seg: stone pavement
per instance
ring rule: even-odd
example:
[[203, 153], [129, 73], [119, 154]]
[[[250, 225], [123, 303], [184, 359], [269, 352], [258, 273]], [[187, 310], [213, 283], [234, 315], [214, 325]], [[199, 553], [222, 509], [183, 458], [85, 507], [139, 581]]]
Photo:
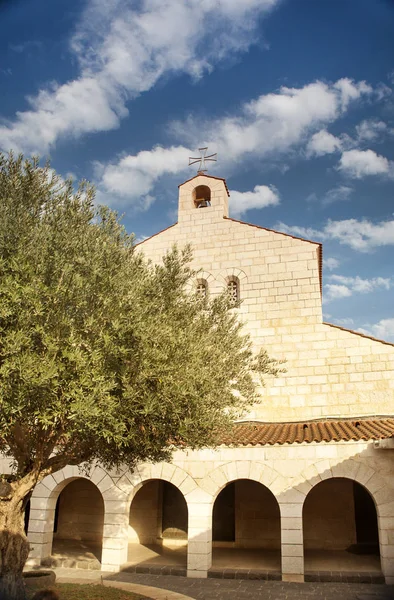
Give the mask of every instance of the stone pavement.
[[196, 600], [329, 600], [394, 600], [394, 586], [367, 584], [329, 583], [291, 583], [255, 580], [198, 579], [170, 576], [118, 573], [106, 577], [107, 580], [125, 581], [162, 588], [184, 594]]
[[85, 584], [89, 583], [102, 585], [112, 587], [139, 594], [148, 600], [193, 600], [193, 599], [181, 593], [171, 590], [167, 590], [160, 587], [154, 587], [147, 584], [141, 584], [129, 581], [126, 576], [127, 581], [116, 581], [113, 576], [109, 581], [106, 577], [107, 573], [100, 572], [96, 570], [75, 571], [75, 569], [61, 568], [52, 569], [56, 574], [56, 579], [57, 583], [68, 583]]
[[183, 595], [183, 600], [317, 600], [394, 600], [394, 586], [354, 583], [326, 583], [322, 582], [298, 583], [289, 583], [276, 581], [225, 579], [196, 579], [167, 575], [140, 574], [123, 572], [114, 574], [95, 571], [56, 568], [57, 582], [94, 583], [101, 582], [119, 587], [122, 583], [126, 584], [124, 588], [157, 600], [182, 600], [177, 594]]

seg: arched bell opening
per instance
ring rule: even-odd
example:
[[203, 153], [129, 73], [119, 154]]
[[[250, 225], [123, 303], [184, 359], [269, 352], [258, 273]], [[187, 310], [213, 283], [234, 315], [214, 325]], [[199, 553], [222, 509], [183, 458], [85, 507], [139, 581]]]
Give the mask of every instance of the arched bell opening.
[[211, 206], [211, 191], [209, 187], [205, 185], [201, 185], [196, 187], [193, 191], [193, 201], [195, 208], [206, 208]]
[[166, 481], [156, 479], [145, 482], [135, 495], [130, 506], [129, 523], [129, 530], [128, 563], [133, 565], [142, 564], [146, 565], [176, 567], [186, 569], [188, 533], [188, 508], [183, 495], [176, 486]]
[[381, 571], [377, 514], [374, 500], [366, 489], [357, 482], [346, 478], [331, 478], [323, 481], [313, 487], [306, 498], [303, 509], [303, 526], [305, 571], [306, 575], [322, 571], [334, 573], [372, 573], [380, 575]]
[[245, 479], [241, 479], [230, 483], [220, 492], [215, 501], [213, 512], [212, 533], [213, 541], [212, 570], [231, 568], [280, 573], [281, 567], [281, 539], [280, 512], [278, 502], [270, 490], [261, 483]]

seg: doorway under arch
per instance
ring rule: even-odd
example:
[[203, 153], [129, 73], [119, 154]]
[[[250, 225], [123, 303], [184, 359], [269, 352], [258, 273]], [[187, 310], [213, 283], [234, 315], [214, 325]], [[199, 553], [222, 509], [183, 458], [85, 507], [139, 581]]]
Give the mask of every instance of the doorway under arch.
[[[54, 519], [54, 526], [52, 552], [52, 557], [59, 566], [66, 566], [86, 568], [100, 568], [104, 520], [104, 502], [101, 494], [97, 487], [90, 481], [84, 478], [78, 478], [67, 484], [60, 493], [57, 500]], [[86, 567], [79, 563], [88, 563]]]
[[185, 570], [187, 558], [188, 524], [188, 511], [187, 504], [183, 495], [177, 487], [167, 481], [156, 479], [145, 482], [135, 495], [130, 506], [129, 525], [129, 532], [128, 561], [129, 565], [164, 566]]
[[241, 479], [230, 483], [220, 492], [215, 501], [213, 509], [212, 533], [213, 539], [212, 570], [216, 571], [224, 568], [245, 569], [264, 572], [276, 572], [279, 576], [281, 569], [281, 540], [280, 511], [278, 503], [272, 492], [261, 483], [246, 479]]
[[377, 514], [374, 500], [366, 489], [358, 482], [345, 478], [331, 478], [318, 483], [307, 495], [303, 509], [303, 525], [305, 572], [309, 577], [318, 572], [345, 573], [352, 573], [356, 574], [369, 573], [381, 576]]

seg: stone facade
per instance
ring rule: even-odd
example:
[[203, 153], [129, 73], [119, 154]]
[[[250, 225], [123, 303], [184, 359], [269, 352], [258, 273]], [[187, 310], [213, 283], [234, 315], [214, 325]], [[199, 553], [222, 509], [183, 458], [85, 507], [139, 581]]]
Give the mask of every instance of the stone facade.
[[[359, 441], [310, 443], [240, 447], [221, 447], [215, 450], [176, 451], [171, 464], [141, 464], [134, 470], [108, 473], [98, 464], [88, 478], [101, 494], [104, 507], [102, 521], [102, 569], [116, 571], [126, 562], [129, 540], [152, 543], [160, 537], [158, 511], [159, 481], [169, 482], [178, 489], [186, 501], [188, 514], [187, 571], [191, 577], [206, 577], [212, 563], [212, 516], [215, 499], [230, 482], [243, 481], [235, 490], [235, 546], [280, 548], [282, 579], [289, 581], [304, 581], [304, 547], [313, 548], [324, 538], [327, 548], [346, 547], [356, 541], [356, 533], [350, 524], [355, 511], [351, 498], [352, 482], [357, 482], [372, 496], [377, 514], [381, 567], [387, 582], [394, 583], [394, 451], [389, 442], [386, 449], [372, 440]], [[193, 266], [199, 271], [195, 284], [205, 281], [209, 295], [220, 294], [231, 280], [238, 282], [241, 306], [234, 309], [250, 334], [256, 349], [264, 347], [272, 357], [285, 360], [286, 373], [267, 381], [260, 402], [244, 420], [282, 422], [331, 418], [342, 419], [394, 415], [394, 346], [322, 322], [322, 250], [319, 244], [233, 220], [228, 217], [228, 192], [223, 179], [199, 175], [179, 187], [179, 223], [139, 244], [139, 250], [156, 263], [175, 242], [180, 246], [190, 242], [194, 253]], [[83, 476], [76, 467], [67, 467], [36, 486], [31, 501], [29, 536], [32, 546], [30, 562], [34, 565], [50, 555], [57, 498], [68, 483]], [[198, 185], [208, 189], [210, 197], [205, 208], [196, 208]], [[327, 480], [333, 481], [318, 493], [315, 487]], [[310, 491], [315, 490], [315, 505], [306, 500]], [[263, 484], [258, 492], [251, 482]], [[129, 510], [134, 497], [137, 501]]]

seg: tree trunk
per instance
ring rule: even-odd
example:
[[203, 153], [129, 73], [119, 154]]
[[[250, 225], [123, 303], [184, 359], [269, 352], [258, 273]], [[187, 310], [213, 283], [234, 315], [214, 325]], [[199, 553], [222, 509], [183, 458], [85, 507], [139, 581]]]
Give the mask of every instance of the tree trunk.
[[23, 577], [23, 569], [29, 554], [29, 543], [24, 531], [24, 515], [25, 503], [23, 499], [12, 497], [5, 498], [0, 496], [0, 600], [24, 600], [26, 595]]

